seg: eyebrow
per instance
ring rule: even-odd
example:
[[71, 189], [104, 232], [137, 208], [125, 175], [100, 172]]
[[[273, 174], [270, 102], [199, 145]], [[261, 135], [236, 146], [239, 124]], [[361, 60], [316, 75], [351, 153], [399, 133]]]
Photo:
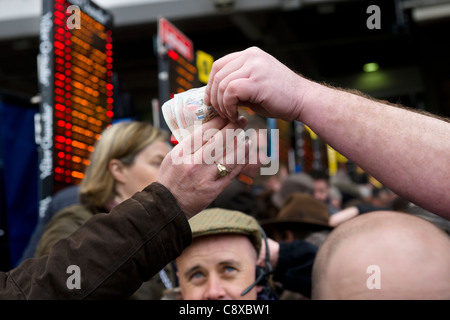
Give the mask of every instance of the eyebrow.
[[201, 266], [200, 265], [196, 265], [186, 270], [183, 274], [186, 278], [189, 278], [190, 275], [197, 270], [200, 269]]
[[165, 157], [162, 152], [157, 154], [156, 154], [152, 156], [151, 155], [151, 159], [164, 159]]
[[239, 268], [240, 268], [242, 264], [241, 263], [240, 261], [232, 259], [230, 259], [228, 260], [222, 261], [218, 264], [221, 266], [226, 265], [230, 265], [235, 266]]
[[162, 153], [159, 153], [152, 155], [148, 158], [147, 157], [147, 161], [162, 161], [165, 157]]
[[[233, 259], [228, 259], [230, 260], [225, 260], [218, 263], [219, 266], [230, 265], [234, 266], [238, 268], [241, 268], [242, 265], [241, 262]], [[199, 269], [201, 269], [201, 265], [198, 265], [198, 264], [186, 270], [183, 274], [186, 278], [187, 277]]]

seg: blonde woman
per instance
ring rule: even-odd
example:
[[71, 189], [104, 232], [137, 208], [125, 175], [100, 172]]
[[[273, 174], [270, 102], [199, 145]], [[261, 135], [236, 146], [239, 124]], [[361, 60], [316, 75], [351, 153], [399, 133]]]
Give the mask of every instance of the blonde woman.
[[109, 212], [111, 208], [141, 190], [156, 179], [161, 162], [170, 150], [166, 134], [150, 125], [144, 122], [133, 121], [118, 123], [108, 128], [96, 145], [91, 158], [91, 162], [80, 185], [80, 197], [81, 203], [94, 212]]
[[[108, 213], [113, 207], [127, 199], [156, 180], [161, 162], [170, 150], [167, 134], [144, 122], [136, 121], [118, 122], [105, 130], [95, 145], [90, 164], [80, 185], [79, 192], [80, 204], [75, 204], [61, 210], [49, 221], [37, 247], [35, 256], [39, 257], [48, 254], [53, 245], [59, 240], [70, 235], [94, 215], [98, 213]], [[151, 292], [147, 290], [144, 297], [158, 297], [159, 292]], [[136, 293], [135, 298], [145, 298], [140, 294]]]

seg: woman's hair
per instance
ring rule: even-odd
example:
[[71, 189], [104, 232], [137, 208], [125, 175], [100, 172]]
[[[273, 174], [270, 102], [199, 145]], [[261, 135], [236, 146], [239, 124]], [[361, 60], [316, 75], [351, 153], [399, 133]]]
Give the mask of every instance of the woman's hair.
[[84, 205], [95, 212], [99, 209], [104, 209], [106, 204], [113, 197], [115, 181], [109, 169], [109, 161], [116, 158], [126, 166], [132, 165], [136, 156], [149, 145], [156, 141], [168, 141], [166, 133], [155, 128], [151, 125], [145, 122], [135, 121], [127, 121], [114, 124], [106, 128], [103, 132], [99, 140], [95, 143], [93, 152], [90, 157], [90, 163], [86, 170], [85, 175], [80, 185], [80, 201]]

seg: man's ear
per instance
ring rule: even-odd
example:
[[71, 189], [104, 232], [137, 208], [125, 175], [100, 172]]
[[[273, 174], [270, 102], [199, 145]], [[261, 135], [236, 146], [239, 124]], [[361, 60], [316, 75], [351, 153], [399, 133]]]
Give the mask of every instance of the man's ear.
[[125, 182], [124, 170], [124, 166], [122, 162], [117, 159], [111, 159], [108, 164], [108, 168], [112, 175], [115, 180], [119, 182]]

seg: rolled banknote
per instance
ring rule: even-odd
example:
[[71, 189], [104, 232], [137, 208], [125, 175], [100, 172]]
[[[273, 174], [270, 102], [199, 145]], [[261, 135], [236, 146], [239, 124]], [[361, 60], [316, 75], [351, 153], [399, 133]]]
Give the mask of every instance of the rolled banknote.
[[180, 141], [193, 132], [195, 124], [202, 124], [217, 116], [217, 113], [213, 107], [204, 104], [204, 94], [206, 86], [198, 88], [194, 88], [181, 93], [175, 94], [174, 97], [163, 104], [162, 109], [163, 116], [169, 128], [177, 141]]

